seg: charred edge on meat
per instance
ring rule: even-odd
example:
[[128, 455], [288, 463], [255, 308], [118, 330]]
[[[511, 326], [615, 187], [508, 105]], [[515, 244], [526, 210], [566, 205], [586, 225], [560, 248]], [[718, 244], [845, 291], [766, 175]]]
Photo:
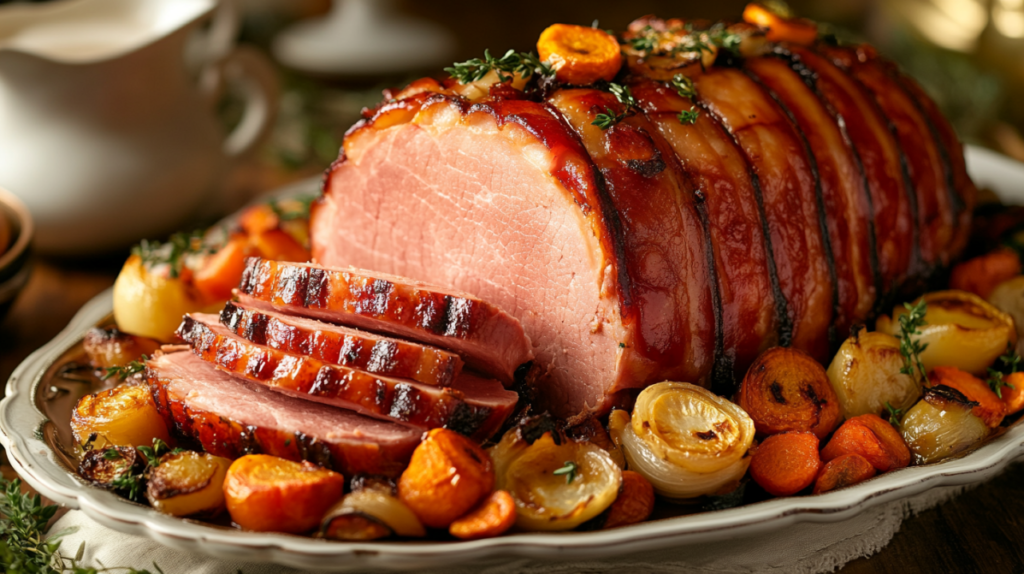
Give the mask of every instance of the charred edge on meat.
[[306, 300], [306, 293], [309, 281], [309, 268], [304, 266], [283, 265], [278, 267], [278, 275], [276, 279], [276, 285], [275, 296], [282, 298], [285, 304], [296, 305], [302, 305]]
[[472, 437], [490, 417], [493, 412], [492, 409], [485, 407], [475, 407], [460, 401], [456, 407], [450, 418], [444, 427], [468, 437]]
[[313, 309], [326, 307], [329, 296], [329, 279], [326, 271], [319, 268], [310, 268], [307, 277], [307, 283], [305, 295], [305, 300], [301, 302], [302, 306]]
[[762, 83], [756, 75], [744, 70], [745, 74], [763, 90], [767, 93], [782, 111], [800, 140], [808, 160], [808, 164], [815, 183], [815, 194], [819, 227], [826, 261], [828, 265], [830, 279], [832, 284], [833, 316], [834, 320], [829, 323], [827, 334], [829, 343], [830, 352], [834, 352], [839, 346], [838, 336], [836, 328], [836, 319], [848, 316], [846, 310], [842, 308], [839, 293], [839, 285], [834, 254], [828, 229], [823, 191], [816, 157], [806, 137], [792, 112], [775, 92]]
[[561, 429], [553, 416], [546, 412], [539, 415], [529, 417], [521, 421], [516, 429], [520, 436], [527, 444], [531, 445], [546, 433], [550, 432], [555, 443], [560, 445], [562, 441], [562, 434]]

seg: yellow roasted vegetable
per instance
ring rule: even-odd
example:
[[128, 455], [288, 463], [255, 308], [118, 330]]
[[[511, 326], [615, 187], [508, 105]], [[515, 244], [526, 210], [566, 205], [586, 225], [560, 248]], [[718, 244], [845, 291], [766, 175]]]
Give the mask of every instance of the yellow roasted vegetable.
[[[961, 291], [942, 291], [926, 294], [923, 298], [927, 305], [927, 311], [924, 317], [926, 324], [920, 328], [921, 335], [913, 337], [928, 347], [919, 355], [926, 371], [938, 366], [952, 366], [978, 376], [985, 376], [987, 368], [1006, 350], [1008, 342], [1016, 345], [1017, 337], [1012, 318], [976, 295]], [[898, 317], [908, 312], [903, 306], [897, 306], [892, 317], [884, 315], [877, 320], [877, 331], [900, 337], [900, 329]]]
[[150, 470], [146, 495], [153, 508], [165, 514], [182, 517], [200, 514], [211, 516], [219, 513], [225, 508], [225, 499], [223, 485], [226, 473], [231, 463], [229, 459], [208, 454], [187, 451], [162, 456], [158, 465]]
[[72, 415], [71, 426], [76, 441], [82, 445], [92, 440], [92, 447], [98, 449], [110, 446], [150, 446], [155, 438], [171, 443], [166, 423], [157, 410], [148, 386], [142, 383], [132, 382], [92, 395], [86, 395], [79, 400]]
[[614, 411], [608, 421], [612, 438], [623, 447], [630, 469], [639, 472], [652, 483], [657, 493], [669, 499], [685, 500], [704, 495], [718, 494], [732, 490], [745, 474], [750, 461], [746, 455], [753, 441], [755, 432], [754, 422], [739, 406], [700, 387], [687, 383], [663, 382], [648, 387], [639, 394], [631, 417], [624, 411]]
[[964, 450], [983, 440], [989, 434], [990, 429], [981, 418], [973, 414], [971, 409], [978, 404], [970, 401], [959, 391], [943, 385], [939, 385], [926, 390], [922, 399], [905, 414], [901, 421], [900, 431], [913, 456], [916, 464], [924, 464], [937, 461]]
[[426, 533], [424, 526], [408, 506], [399, 500], [389, 485], [374, 483], [352, 491], [327, 512], [322, 522], [321, 533], [326, 538], [338, 540], [370, 540], [393, 535], [408, 537], [423, 537]]
[[548, 431], [530, 444], [518, 427], [507, 432], [499, 443], [488, 451], [494, 461], [497, 480], [496, 487], [509, 492], [515, 501], [517, 517], [516, 524], [523, 529], [537, 531], [569, 530], [597, 516], [611, 505], [617, 497], [621, 483], [621, 469], [615, 464], [607, 451], [591, 443], [574, 441]]
[[842, 344], [827, 371], [828, 377], [837, 396], [843, 417], [847, 419], [864, 414], [878, 414], [884, 411], [887, 403], [897, 409], [906, 410], [921, 396], [921, 384], [912, 377], [900, 372], [903, 364], [899, 340], [889, 334], [861, 329], [858, 333], [849, 338]]
[[191, 284], [181, 277], [173, 278], [167, 274], [148, 270], [138, 255], [132, 255], [126, 262], [115, 283], [113, 294], [113, 313], [119, 328], [124, 332], [165, 342], [174, 341], [174, 332], [180, 324], [184, 314], [206, 310], [210, 304], [201, 297]]

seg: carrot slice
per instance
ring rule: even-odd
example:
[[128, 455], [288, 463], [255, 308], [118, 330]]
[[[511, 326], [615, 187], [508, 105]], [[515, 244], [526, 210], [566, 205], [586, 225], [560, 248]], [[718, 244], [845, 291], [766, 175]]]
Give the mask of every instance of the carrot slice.
[[454, 521], [449, 528], [449, 532], [455, 537], [466, 540], [471, 540], [499, 536], [510, 528], [516, 521], [516, 508], [514, 499], [507, 491], [499, 490], [492, 493], [481, 504], [464, 516]]
[[865, 457], [852, 453], [837, 457], [825, 464], [815, 482], [813, 493], [818, 494], [853, 485], [873, 477], [877, 473], [875, 468]]
[[256, 234], [278, 228], [280, 223], [280, 219], [277, 214], [269, 204], [261, 204], [247, 208], [242, 214], [239, 219], [239, 224], [247, 234]]
[[817, 26], [814, 22], [800, 18], [792, 18], [781, 15], [758, 3], [750, 3], [745, 8], [743, 14], [743, 20], [767, 30], [766, 36], [768, 40], [776, 42], [785, 41], [801, 45], [811, 45], [816, 41], [818, 33]]
[[950, 279], [950, 288], [970, 292], [987, 299], [998, 284], [1022, 274], [1022, 267], [1020, 258], [1013, 250], [1006, 248], [1000, 248], [984, 255], [962, 262], [953, 268]]
[[653, 511], [655, 499], [653, 485], [644, 477], [635, 471], [625, 470], [622, 474], [622, 481], [619, 495], [611, 506], [603, 527], [607, 529], [642, 522], [648, 518]]
[[979, 403], [972, 410], [973, 414], [983, 419], [990, 428], [998, 427], [1007, 413], [1007, 406], [984, 381], [968, 373], [954, 367], [943, 367], [935, 367], [928, 375], [930, 386], [944, 385], [958, 390], [970, 400]]
[[246, 455], [234, 461], [228, 469], [224, 484], [224, 491], [227, 508], [234, 522], [246, 530], [265, 532], [303, 533], [311, 530], [319, 524], [326, 510], [343, 496], [344, 479], [341, 474], [319, 467], [307, 461], [299, 463], [268, 455]]
[[309, 261], [311, 257], [310, 252], [301, 245], [288, 233], [280, 229], [272, 229], [250, 235], [250, 243], [259, 253], [265, 259], [281, 261], [293, 261], [302, 262]]
[[749, 368], [742, 382], [736, 401], [753, 419], [757, 431], [761, 436], [790, 431], [811, 431], [821, 439], [831, 433], [842, 420], [838, 400], [824, 368], [815, 360], [801, 351], [789, 348], [776, 347], [763, 352]]
[[1012, 415], [1024, 409], [1024, 372], [1018, 372], [1005, 376], [1004, 381], [1009, 384], [1001, 388], [1002, 401], [1006, 407], [1006, 415]]
[[619, 43], [613, 36], [602, 30], [595, 28], [564, 24], [553, 24], [541, 33], [537, 46], [540, 59], [555, 66], [557, 79], [565, 84], [588, 85], [602, 79], [610, 81], [617, 75], [622, 63], [621, 53]]
[[788, 496], [801, 491], [814, 482], [822, 465], [818, 450], [819, 438], [811, 432], [789, 432], [768, 437], [756, 449], [750, 461], [750, 473], [755, 482], [768, 492], [776, 496]]
[[223, 301], [231, 298], [232, 290], [238, 285], [245, 268], [245, 261], [249, 254], [249, 240], [244, 234], [234, 234], [224, 246], [209, 258], [201, 269], [194, 274], [193, 283], [207, 301]]
[[887, 422], [874, 414], [865, 414], [847, 420], [834, 434], [821, 453], [821, 459], [827, 462], [848, 454], [857, 454], [868, 460], [877, 471], [883, 472], [908, 466], [910, 461], [910, 451], [900, 434]]

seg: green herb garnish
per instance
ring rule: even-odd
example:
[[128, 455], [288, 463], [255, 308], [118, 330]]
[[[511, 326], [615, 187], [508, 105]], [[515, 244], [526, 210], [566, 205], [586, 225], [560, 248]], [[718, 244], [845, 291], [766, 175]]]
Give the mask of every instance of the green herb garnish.
[[632, 38], [627, 42], [631, 48], [646, 55], [656, 51], [660, 44], [658, 34], [652, 27], [648, 25], [641, 30], [638, 35]]
[[564, 475], [566, 476], [566, 484], [571, 484], [575, 478], [579, 466], [575, 462], [569, 461], [565, 461], [564, 466], [553, 471], [553, 474], [557, 476]]
[[927, 312], [927, 304], [922, 298], [916, 306], [904, 302], [904, 306], [909, 312], [899, 316], [900, 332], [900, 351], [905, 363], [900, 372], [913, 377], [919, 381], [926, 381], [926, 373], [919, 355], [929, 346], [911, 338], [915, 335], [921, 335], [920, 327], [927, 324], [924, 319]]
[[898, 409], [893, 407], [890, 402], [886, 401], [885, 406], [888, 413], [888, 420], [891, 425], [898, 430], [900, 429], [902, 416], [903, 414], [903, 409]]
[[285, 207], [293, 207], [287, 204], [291, 202], [285, 202], [273, 200], [268, 203], [269, 207], [273, 211], [280, 221], [286, 221], [300, 219], [309, 219], [311, 204], [315, 200], [315, 196], [306, 196], [293, 199], [298, 205], [290, 209]]
[[673, 78], [671, 82], [673, 86], [681, 97], [692, 98], [697, 94], [692, 79], [681, 74], [677, 74]]
[[[161, 457], [166, 454], [176, 454], [185, 451], [179, 448], [171, 449], [165, 442], [158, 438], [154, 438], [151, 446], [140, 446], [136, 449], [144, 458], [146, 462], [142, 469], [128, 473], [113, 480], [110, 484], [113, 489], [121, 492], [128, 498], [135, 501], [141, 501], [144, 487], [150, 469], [159, 466]], [[122, 457], [116, 448], [108, 448], [103, 453], [103, 457], [108, 460], [117, 460]]]
[[140, 357], [141, 360], [134, 360], [125, 365], [105, 368], [104, 373], [101, 377], [102, 380], [107, 380], [115, 377], [122, 381], [145, 370], [145, 363], [149, 358], [145, 354]]
[[510, 50], [498, 59], [490, 55], [489, 50], [485, 50], [483, 59], [477, 58], [458, 63], [443, 69], [461, 84], [471, 83], [480, 80], [492, 70], [496, 72], [501, 82], [509, 81], [514, 73], [518, 73], [525, 79], [537, 74], [543, 77], [553, 77], [555, 73], [554, 68], [546, 62], [541, 62], [537, 56], [531, 53]]
[[679, 113], [677, 117], [681, 124], [694, 124], [699, 116], [699, 110], [692, 106], [689, 110], [684, 110]]
[[637, 105], [636, 101], [628, 87], [620, 84], [610, 83], [609, 90], [624, 107], [622, 112], [617, 114], [608, 107], [604, 108], [607, 113], [599, 113], [591, 123], [603, 130], [605, 130], [616, 124], [627, 116]]
[[1008, 343], [1006, 350], [997, 360], [997, 364], [1001, 364], [1001, 366], [996, 368], [988, 367], [988, 376], [987, 383], [996, 395], [1001, 399], [1002, 395], [1001, 389], [1005, 386], [1015, 390], [1015, 385], [1007, 383], [1004, 376], [1018, 372], [1022, 358], [1016, 351], [1012, 344]]
[[184, 257], [190, 254], [198, 254], [212, 251], [203, 245], [202, 239], [204, 234], [203, 230], [197, 230], [190, 233], [177, 233], [171, 236], [167, 243], [157, 241], [143, 240], [131, 249], [132, 254], [138, 256], [147, 267], [165, 264], [169, 266], [169, 276], [174, 279], [179, 276], [184, 265]]

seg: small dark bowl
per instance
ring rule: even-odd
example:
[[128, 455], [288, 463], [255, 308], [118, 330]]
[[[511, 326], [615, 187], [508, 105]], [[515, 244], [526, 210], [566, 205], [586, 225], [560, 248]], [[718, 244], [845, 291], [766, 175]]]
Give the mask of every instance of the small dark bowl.
[[31, 242], [34, 231], [34, 226], [29, 212], [23, 203], [12, 194], [0, 187], [0, 216], [10, 224], [11, 232], [7, 245], [0, 245], [0, 320], [2, 320], [13, 303], [17, 295], [28, 281], [31, 270], [30, 260]]

